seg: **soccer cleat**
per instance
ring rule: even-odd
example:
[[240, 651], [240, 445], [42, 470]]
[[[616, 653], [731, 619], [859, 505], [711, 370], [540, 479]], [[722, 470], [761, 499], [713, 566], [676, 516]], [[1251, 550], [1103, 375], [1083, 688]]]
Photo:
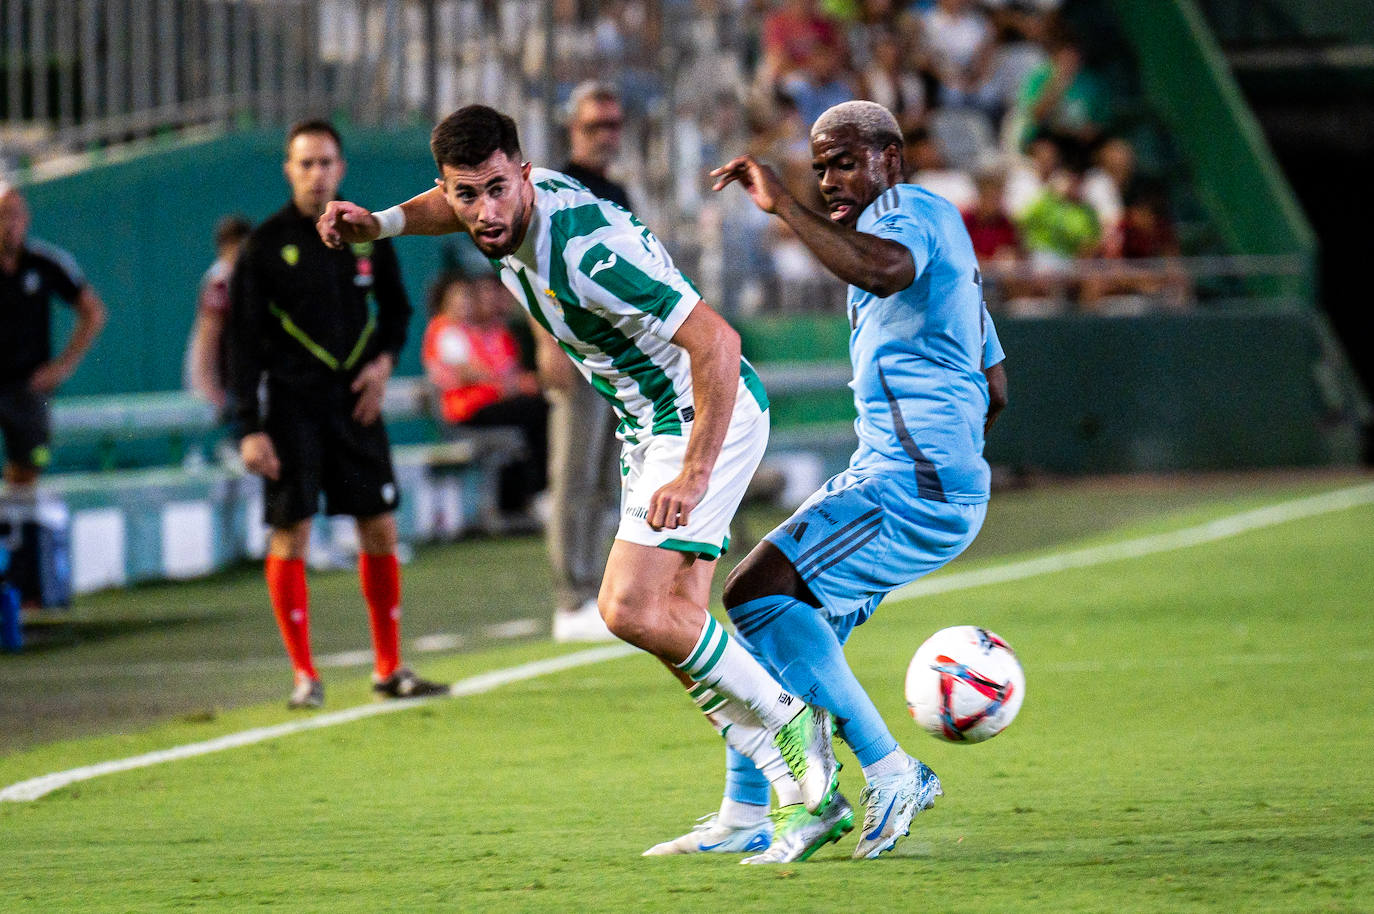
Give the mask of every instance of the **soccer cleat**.
[[876, 778], [862, 790], [860, 800], [866, 807], [864, 825], [858, 844], [853, 854], [854, 859], [873, 859], [895, 847], [898, 840], [908, 834], [911, 821], [915, 814], [933, 806], [935, 798], [943, 795], [941, 783], [937, 775], [925, 764], [909, 756], [910, 765], [905, 771]]
[[720, 823], [716, 813], [701, 817], [689, 833], [672, 840], [658, 844], [643, 852], [642, 856], [651, 856], [702, 853], [740, 853], [764, 850], [770, 846], [775, 823], [769, 817], [751, 826], [735, 827]]
[[449, 686], [433, 682], [421, 678], [406, 667], [399, 667], [385, 679], [373, 683], [373, 691], [384, 697], [402, 699], [444, 695], [449, 694]]
[[806, 860], [826, 844], [837, 841], [853, 828], [854, 820], [852, 808], [844, 796], [836, 791], [827, 807], [818, 816], [808, 812], [802, 804], [795, 804], [775, 810], [770, 816], [775, 824], [772, 845], [764, 852], [742, 860], [742, 864], [761, 864], [784, 863]]
[[297, 682], [287, 703], [288, 709], [297, 710], [317, 709], [322, 707], [324, 703], [324, 691], [322, 682], [315, 678], [301, 678]]
[[588, 600], [575, 610], [556, 610], [553, 619], [553, 638], [558, 643], [616, 641], [616, 637], [607, 627], [594, 600]]
[[809, 812], [818, 813], [825, 807], [836, 790], [837, 782], [836, 777], [841, 767], [833, 753], [831, 718], [829, 712], [822, 708], [808, 705], [774, 735], [773, 741], [801, 789], [804, 804]]

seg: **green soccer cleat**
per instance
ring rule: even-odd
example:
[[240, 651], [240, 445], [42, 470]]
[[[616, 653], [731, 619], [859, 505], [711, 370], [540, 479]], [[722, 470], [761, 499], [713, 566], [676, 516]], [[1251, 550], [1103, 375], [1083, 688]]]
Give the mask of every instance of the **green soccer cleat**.
[[773, 741], [801, 789], [804, 805], [809, 812], [820, 813], [830, 801], [837, 787], [836, 777], [841, 767], [833, 753], [831, 716], [824, 708], [807, 705], [791, 721], [781, 727], [774, 736]]
[[807, 811], [802, 804], [795, 804], [775, 810], [770, 816], [774, 822], [773, 842], [767, 851], [742, 860], [742, 864], [763, 864], [786, 863], [806, 860], [824, 845], [837, 841], [852, 829], [854, 824], [853, 809], [843, 795], [835, 791], [830, 802], [819, 816]]

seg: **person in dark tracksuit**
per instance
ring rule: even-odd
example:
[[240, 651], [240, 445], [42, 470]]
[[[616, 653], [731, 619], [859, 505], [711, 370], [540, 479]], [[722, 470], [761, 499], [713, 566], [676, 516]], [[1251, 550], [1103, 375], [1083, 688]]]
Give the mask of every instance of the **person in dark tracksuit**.
[[403, 698], [443, 693], [444, 686], [421, 679], [399, 662], [400, 585], [395, 517], [398, 497], [381, 409], [385, 389], [404, 341], [411, 310], [391, 243], [383, 241], [332, 250], [321, 242], [313, 224], [336, 193], [346, 169], [339, 135], [327, 121], [301, 121], [288, 131], [284, 171], [293, 194], [290, 202], [251, 233], [230, 282], [229, 391], [243, 464], [265, 480], [265, 519], [271, 530], [265, 570], [270, 599], [296, 679], [288, 707], [313, 709], [323, 705], [323, 687], [311, 658], [305, 562], [313, 517], [324, 494], [326, 513], [356, 518], [362, 591], [369, 611], [375, 659], [373, 689], [386, 697]]

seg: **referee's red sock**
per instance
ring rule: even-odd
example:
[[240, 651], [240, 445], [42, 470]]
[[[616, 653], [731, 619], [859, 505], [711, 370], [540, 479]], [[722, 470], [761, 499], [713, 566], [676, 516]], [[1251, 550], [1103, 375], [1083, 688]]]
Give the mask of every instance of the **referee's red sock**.
[[265, 561], [265, 575], [270, 599], [288, 656], [298, 679], [302, 677], [318, 678], [311, 656], [309, 633], [308, 591], [304, 559], [284, 559], [270, 554]]
[[360, 552], [359, 561], [359, 572], [362, 593], [368, 608], [375, 658], [375, 678], [380, 681], [390, 676], [399, 666], [400, 595], [401, 591], [399, 565], [395, 554], [374, 555]]

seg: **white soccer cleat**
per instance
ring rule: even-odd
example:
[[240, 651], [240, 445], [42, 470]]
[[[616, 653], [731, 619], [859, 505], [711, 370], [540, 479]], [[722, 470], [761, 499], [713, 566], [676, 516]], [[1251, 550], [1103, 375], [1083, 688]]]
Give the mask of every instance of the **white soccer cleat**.
[[816, 813], [822, 811], [836, 790], [838, 772], [841, 767], [833, 752], [831, 716], [828, 711], [817, 706], [808, 705], [795, 717], [776, 732], [773, 741], [801, 789], [804, 804], [809, 812]]
[[765, 852], [742, 860], [743, 864], [768, 864], [804, 861], [826, 844], [837, 841], [853, 828], [853, 809], [841, 793], [835, 792], [829, 804], [820, 815], [814, 815], [807, 811], [802, 804], [795, 804], [775, 810], [771, 815], [775, 823], [772, 845]]
[[553, 617], [553, 638], [558, 643], [615, 641], [616, 637], [607, 627], [601, 616], [595, 600], [587, 600], [575, 611], [556, 610]]
[[770, 817], [756, 824], [742, 827], [727, 826], [719, 822], [717, 814], [713, 813], [702, 817], [689, 833], [672, 840], [658, 844], [643, 852], [642, 856], [651, 856], [702, 853], [740, 853], [764, 850], [770, 845], [775, 825]]
[[864, 826], [852, 857], [873, 859], [895, 847], [898, 840], [908, 834], [914, 815], [933, 806], [935, 798], [944, 795], [939, 777], [925, 764], [908, 756], [909, 766], [905, 771], [876, 778], [863, 789], [860, 800], [866, 806]]

